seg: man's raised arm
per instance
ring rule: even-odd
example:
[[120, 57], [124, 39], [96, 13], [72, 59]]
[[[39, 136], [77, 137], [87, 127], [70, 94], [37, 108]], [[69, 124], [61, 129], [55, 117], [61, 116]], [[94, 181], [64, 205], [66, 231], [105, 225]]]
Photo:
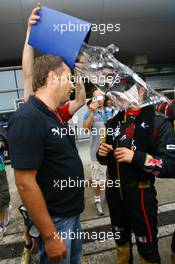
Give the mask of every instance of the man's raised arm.
[[40, 4], [38, 4], [33, 10], [29, 18], [28, 23], [28, 27], [27, 29], [25, 42], [23, 50], [22, 61], [23, 74], [24, 86], [24, 98], [25, 102], [28, 101], [29, 96], [33, 94], [32, 85], [33, 70], [34, 60], [34, 50], [28, 43], [29, 38], [32, 25], [36, 24], [40, 17], [37, 14], [41, 7], [40, 8]]

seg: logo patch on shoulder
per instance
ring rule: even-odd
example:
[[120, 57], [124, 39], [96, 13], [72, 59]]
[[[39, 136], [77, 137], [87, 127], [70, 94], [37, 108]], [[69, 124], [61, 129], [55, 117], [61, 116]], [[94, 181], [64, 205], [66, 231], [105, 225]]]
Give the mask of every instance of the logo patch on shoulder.
[[166, 149], [169, 150], [175, 150], [175, 145], [166, 145]]

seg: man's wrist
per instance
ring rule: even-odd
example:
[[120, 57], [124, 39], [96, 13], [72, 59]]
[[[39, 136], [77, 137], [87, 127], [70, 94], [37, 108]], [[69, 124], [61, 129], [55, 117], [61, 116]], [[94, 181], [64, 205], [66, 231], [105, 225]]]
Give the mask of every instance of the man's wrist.
[[52, 232], [48, 232], [42, 235], [43, 240], [46, 242], [50, 240], [57, 239], [55, 238], [59, 239], [60, 237], [60, 236], [57, 230], [54, 228]]
[[28, 36], [29, 38], [31, 31], [31, 26], [29, 26], [27, 27], [26, 36]]
[[31, 28], [30, 24], [29, 26], [28, 24], [27, 30], [27, 34], [30, 34]]
[[26, 41], [28, 44], [28, 40], [30, 35], [30, 31], [31, 30], [27, 29], [26, 36]]
[[89, 112], [94, 114], [94, 113], [96, 110], [97, 109], [89, 108]]

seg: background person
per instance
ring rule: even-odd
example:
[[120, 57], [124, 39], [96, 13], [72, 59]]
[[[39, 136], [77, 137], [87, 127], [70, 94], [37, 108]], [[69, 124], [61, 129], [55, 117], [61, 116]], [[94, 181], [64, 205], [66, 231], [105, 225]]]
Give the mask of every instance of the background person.
[[93, 98], [98, 96], [102, 98], [101, 100], [93, 100], [92, 98], [92, 102], [88, 105], [88, 112], [86, 112], [83, 118], [83, 128], [85, 129], [89, 129], [90, 131], [90, 155], [92, 163], [91, 168], [91, 173], [92, 187], [94, 199], [94, 203], [96, 208], [97, 215], [99, 216], [103, 216], [104, 214], [101, 204], [101, 198], [100, 181], [105, 181], [106, 175], [106, 167], [102, 166], [97, 162], [96, 153], [100, 144], [100, 141], [105, 127], [105, 123], [106, 123], [109, 117], [104, 107], [104, 97], [102, 93], [98, 90], [94, 88], [93, 94]]
[[[175, 118], [175, 100], [172, 100], [170, 103], [164, 102], [159, 103], [156, 108], [156, 111], [162, 113], [164, 115], [169, 117], [172, 122], [173, 126], [175, 123], [174, 124]], [[172, 237], [171, 248], [172, 251], [171, 256], [172, 264], [175, 264], [175, 230]], [[174, 176], [175, 178], [175, 173]]]
[[107, 97], [106, 96], [104, 104], [105, 108], [106, 113], [107, 111], [108, 119], [109, 119], [115, 116], [119, 111], [118, 109], [114, 108], [112, 101]]
[[112, 102], [109, 98], [106, 97], [104, 103], [105, 109], [108, 113], [108, 114], [111, 119], [114, 115], [114, 108]]
[[2, 129], [4, 128], [0, 126], [0, 240], [2, 240], [4, 235], [7, 230], [7, 225], [9, 224], [11, 207], [10, 204], [9, 206], [10, 200], [9, 186], [8, 184], [7, 177], [5, 169], [5, 161], [4, 152], [6, 148], [7, 150], [7, 137], [5, 129]]

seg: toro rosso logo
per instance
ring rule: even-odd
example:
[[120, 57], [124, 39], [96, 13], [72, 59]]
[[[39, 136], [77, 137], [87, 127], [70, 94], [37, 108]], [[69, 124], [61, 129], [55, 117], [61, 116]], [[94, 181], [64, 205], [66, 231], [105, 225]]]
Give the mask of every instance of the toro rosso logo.
[[150, 158], [147, 162], [147, 166], [156, 166], [160, 168], [162, 168], [162, 160], [161, 159], [159, 160], [152, 158]]

